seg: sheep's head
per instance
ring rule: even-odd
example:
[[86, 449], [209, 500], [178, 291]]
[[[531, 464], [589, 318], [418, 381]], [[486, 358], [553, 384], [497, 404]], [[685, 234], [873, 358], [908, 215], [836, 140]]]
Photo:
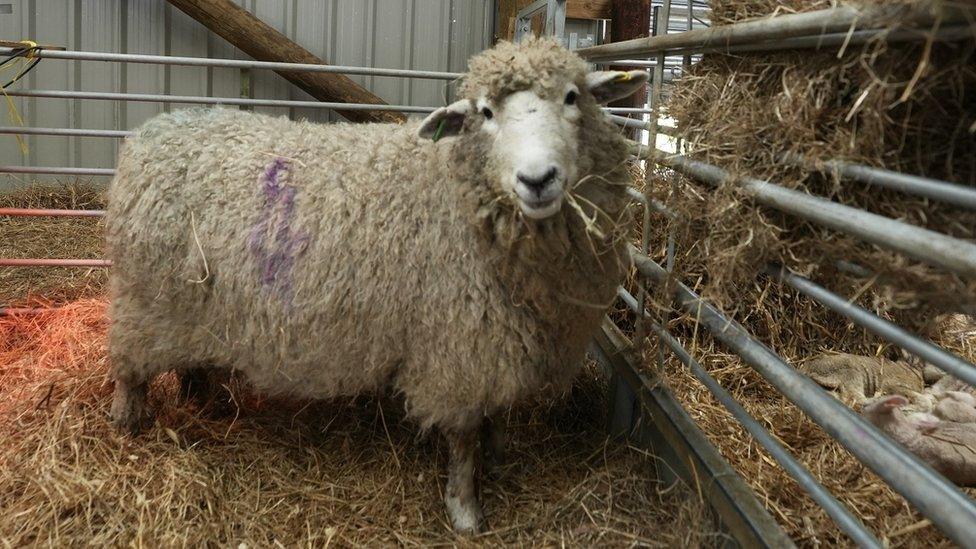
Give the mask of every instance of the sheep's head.
[[647, 73], [642, 71], [622, 72], [617, 71], [589, 72], [584, 61], [552, 40], [538, 39], [519, 45], [505, 42], [472, 58], [460, 92], [463, 99], [437, 110], [425, 119], [419, 129], [419, 136], [436, 140], [457, 137], [476, 142], [485, 162], [483, 172], [496, 193], [512, 197], [527, 218], [544, 220], [561, 210], [565, 191], [573, 187], [589, 166], [580, 148], [585, 132], [593, 129], [593, 121], [602, 120], [600, 105], [632, 94], [647, 82]]

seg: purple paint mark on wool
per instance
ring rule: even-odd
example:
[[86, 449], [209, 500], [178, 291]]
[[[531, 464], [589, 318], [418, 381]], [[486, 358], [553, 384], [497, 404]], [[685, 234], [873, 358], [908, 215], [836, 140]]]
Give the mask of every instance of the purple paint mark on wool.
[[259, 220], [252, 229], [248, 238], [248, 247], [257, 261], [259, 279], [264, 290], [272, 292], [290, 305], [292, 297], [292, 270], [296, 260], [304, 251], [309, 240], [309, 234], [303, 230], [296, 230], [291, 226], [294, 219], [296, 188], [287, 184], [287, 174], [292, 170], [287, 160], [278, 157], [265, 170], [260, 179], [262, 186], [264, 201]]

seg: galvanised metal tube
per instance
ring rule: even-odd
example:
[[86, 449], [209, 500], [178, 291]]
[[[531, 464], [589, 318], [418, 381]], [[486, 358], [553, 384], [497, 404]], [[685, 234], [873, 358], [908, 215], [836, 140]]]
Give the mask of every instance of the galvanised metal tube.
[[0, 216], [34, 216], [57, 217], [98, 217], [106, 215], [104, 210], [84, 210], [62, 209], [41, 209], [19, 208], [0, 208]]
[[609, 117], [614, 123], [626, 127], [644, 129], [649, 129], [649, 123], [641, 120], [610, 114]]
[[973, 386], [976, 386], [976, 365], [957, 356], [928, 341], [921, 339], [908, 331], [888, 321], [881, 318], [802, 276], [797, 275], [781, 267], [767, 266], [762, 270], [765, 274], [790, 286], [828, 308], [851, 320], [860, 326]]
[[[968, 277], [976, 278], [976, 244], [855, 208], [786, 188], [758, 179], [747, 177], [735, 177], [735, 181], [753, 198], [759, 203], [777, 209], [919, 260]], [[688, 176], [706, 183], [717, 186], [732, 177], [728, 172], [716, 166], [681, 156], [671, 156], [662, 151], [657, 151], [656, 158], [658, 162]]]
[[115, 174], [115, 169], [93, 168], [54, 167], [16, 166], [4, 165], [0, 165], [0, 173], [48, 174], [53, 175], [79, 175], [102, 176], [111, 176]]
[[[651, 199], [650, 201], [651, 209], [672, 219], [677, 219], [678, 215], [656, 199]], [[626, 190], [627, 194], [633, 199], [642, 205], [646, 206], [647, 202], [647, 197], [634, 187], [628, 186]]]
[[976, 25], [957, 25], [941, 28], [933, 34], [930, 29], [899, 29], [894, 31], [887, 29], [877, 29], [814, 35], [750, 44], [743, 44], [731, 46], [717, 46], [705, 48], [691, 48], [676, 50], [671, 54], [690, 53], [700, 54], [709, 53], [737, 53], [811, 49], [816, 50], [861, 45], [870, 41], [879, 40], [891, 44], [926, 40], [930, 37], [937, 42], [947, 42], [972, 39], [976, 33]]
[[133, 135], [135, 132], [118, 130], [81, 129], [67, 128], [18, 127], [0, 127], [0, 134], [42, 135], [59, 136], [86, 137], [99, 137], [124, 138]]
[[[591, 62], [596, 62], [615, 59], [638, 58], [662, 52], [696, 52], [708, 47], [726, 47], [802, 36], [849, 32], [877, 27], [896, 17], [900, 24], [927, 27], [936, 21], [934, 14], [923, 11], [910, 13], [888, 6], [860, 10], [845, 6], [815, 11], [754, 20], [669, 35], [655, 36], [590, 47], [577, 50], [578, 54]], [[966, 16], [972, 16], [972, 11], [959, 7], [944, 6], [939, 15], [943, 24], [967, 23]]]
[[902, 192], [921, 196], [968, 209], [976, 209], [976, 189], [944, 181], [882, 169], [864, 165], [837, 160], [811, 162], [797, 154], [787, 154], [782, 156], [782, 161], [791, 165], [807, 169], [815, 169], [821, 171], [831, 171], [845, 178]]
[[8, 259], [0, 258], [0, 267], [108, 267], [112, 265], [111, 260], [97, 259], [52, 259], [48, 258], [38, 259]]
[[[52, 90], [6, 90], [7, 95], [17, 97], [51, 98], [62, 99], [81, 99], [150, 102], [162, 102], [192, 104], [276, 107], [322, 108], [352, 111], [359, 110], [394, 111], [412, 113], [429, 113], [435, 111], [437, 107], [429, 107], [402, 105], [285, 100], [224, 97], [186, 96], [159, 94], [149, 94]], [[649, 109], [614, 107], [601, 109], [611, 113], [649, 113]]]
[[[976, 538], [973, 534], [973, 526], [976, 522], [976, 503], [934, 470], [887, 437], [871, 424], [827, 393], [813, 381], [799, 373], [772, 351], [751, 337], [741, 325], [727, 318], [682, 283], [672, 283], [676, 304], [706, 327], [712, 335], [741, 357], [778, 390], [835, 439], [909, 501], [959, 546], [976, 548]], [[638, 270], [642, 275], [658, 283], [664, 283], [669, 272], [631, 246], [631, 255]]]
[[[882, 548], [880, 541], [840, 502], [800, 463], [757, 421], [701, 366], [675, 338], [658, 324], [648, 320], [651, 330], [672, 350], [682, 363], [689, 367], [693, 374], [752, 436], [758, 442], [766, 449], [777, 463], [786, 471], [859, 547]], [[640, 314], [639, 306], [636, 298], [622, 287], [618, 287], [618, 294], [633, 312]], [[650, 318], [649, 314], [645, 309], [644, 316]]]
[[394, 111], [416, 113], [429, 113], [434, 111], [435, 107], [423, 107], [400, 105], [305, 101], [227, 97], [182, 96], [178, 95], [100, 92], [69, 91], [57, 90], [7, 90], [7, 95], [24, 97], [68, 99], [84, 99], [147, 102], [162, 102], [196, 104], [277, 107], [325, 108], [351, 111], [358, 110]]
[[[430, 79], [455, 80], [462, 76], [462, 73], [403, 69], [391, 69], [364, 67], [278, 62], [192, 57], [169, 56], [78, 51], [42, 50], [32, 54], [33, 57], [70, 60], [137, 63], [171, 65], [250, 69], [281, 70], [299, 72], [315, 72]], [[10, 54], [17, 50], [3, 46], [0, 50], [0, 55]]]

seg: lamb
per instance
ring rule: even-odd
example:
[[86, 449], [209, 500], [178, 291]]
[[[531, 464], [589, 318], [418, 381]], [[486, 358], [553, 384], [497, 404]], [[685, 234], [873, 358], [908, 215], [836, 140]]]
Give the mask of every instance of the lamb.
[[583, 60], [551, 40], [539, 39], [520, 45], [503, 43], [472, 58], [455, 103], [436, 110], [423, 121], [404, 124], [322, 125], [229, 110], [189, 110], [160, 115], [144, 124], [124, 145], [108, 195], [107, 240], [112, 260], [109, 355], [115, 386], [111, 414], [118, 427], [137, 434], [145, 418], [147, 384], [166, 370], [233, 368], [264, 392], [316, 399], [388, 390], [398, 393], [421, 429], [437, 428], [445, 437], [451, 458], [444, 502], [455, 530], [476, 533], [484, 524], [474, 482], [478, 433], [487, 424], [485, 451], [501, 452], [497, 415], [521, 400], [565, 391], [577, 373], [587, 345], [629, 267], [624, 238], [628, 217], [626, 140], [602, 112], [599, 105], [629, 95], [646, 84], [646, 72], [589, 72]]
[[908, 399], [900, 395], [886, 395], [873, 400], [864, 406], [862, 413], [869, 421], [954, 483], [965, 486], [976, 485], [976, 424], [944, 421], [928, 413], [906, 413], [901, 409], [909, 404]]
[[799, 370], [821, 386], [834, 392], [845, 402], [859, 404], [876, 395], [895, 393], [905, 395], [915, 395], [923, 390], [924, 384], [921, 372], [904, 361], [891, 361], [878, 357], [863, 356], [844, 353], [824, 353], [800, 365]]

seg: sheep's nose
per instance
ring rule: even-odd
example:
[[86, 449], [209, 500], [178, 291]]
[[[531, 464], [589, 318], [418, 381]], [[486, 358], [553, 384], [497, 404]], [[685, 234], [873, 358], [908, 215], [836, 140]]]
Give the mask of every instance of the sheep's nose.
[[521, 171], [517, 173], [517, 179], [529, 189], [538, 195], [542, 193], [545, 188], [555, 180], [557, 174], [557, 170], [555, 166], [551, 166], [546, 172], [540, 175], [532, 175], [526, 174]]

